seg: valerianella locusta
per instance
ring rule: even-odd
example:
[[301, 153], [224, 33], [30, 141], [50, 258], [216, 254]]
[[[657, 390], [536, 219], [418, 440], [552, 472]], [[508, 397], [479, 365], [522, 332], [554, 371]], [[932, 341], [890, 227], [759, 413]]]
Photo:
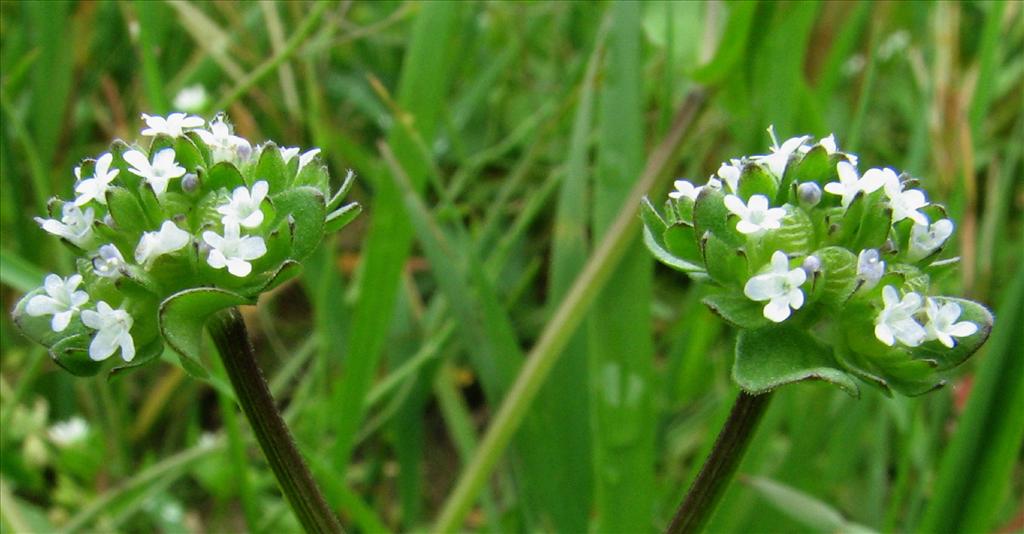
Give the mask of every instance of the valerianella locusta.
[[858, 157], [838, 150], [833, 135], [814, 143], [808, 136], [792, 138], [779, 145], [774, 139], [771, 153], [730, 160], [702, 187], [677, 179], [661, 214], [646, 200], [643, 207], [645, 244], [661, 262], [717, 289], [703, 301], [715, 312], [740, 330], [732, 375], [743, 389], [755, 395], [795, 381], [822, 379], [858, 396], [857, 378], [890, 391], [914, 396], [943, 385], [945, 372], [967, 360], [988, 338], [994, 318], [984, 306], [966, 299], [933, 294], [932, 281], [950, 270], [959, 258], [938, 259], [955, 229], [943, 206], [930, 201], [914, 180], [889, 168], [857, 169]]
[[260, 294], [293, 277], [327, 232], [336, 231], [354, 218], [361, 208], [355, 203], [342, 204], [354, 177], [350, 171], [337, 191], [331, 192], [328, 172], [315, 149], [299, 153], [299, 149], [280, 147], [270, 142], [255, 146], [235, 133], [223, 114], [210, 121], [176, 112], [166, 117], [142, 115], [147, 126], [136, 145], [114, 140], [108, 151], [84, 162], [74, 169], [76, 198], [51, 200], [49, 217], [36, 217], [41, 229], [60, 238], [76, 253], [76, 272], [64, 277], [49, 274], [41, 287], [26, 294], [13, 311], [15, 323], [30, 338], [48, 347], [55, 362], [76, 375], [93, 375], [111, 364], [115, 371], [147, 363], [161, 355], [165, 343], [180, 355], [184, 367], [194, 375], [206, 374], [197, 355], [204, 320], [219, 309], [255, 302]]

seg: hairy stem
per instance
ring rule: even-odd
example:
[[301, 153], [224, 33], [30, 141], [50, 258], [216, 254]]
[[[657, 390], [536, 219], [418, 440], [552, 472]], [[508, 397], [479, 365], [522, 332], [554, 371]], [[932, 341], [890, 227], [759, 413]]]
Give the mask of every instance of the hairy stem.
[[290, 506], [306, 531], [312, 533], [339, 533], [343, 530], [338, 520], [329, 507], [300, 453], [288, 428], [276, 406], [257, 362], [242, 318], [236, 307], [216, 315], [210, 319], [208, 326], [240, 404]]
[[741, 391], [722, 430], [717, 438], [712, 451], [682, 502], [666, 532], [670, 534], [696, 533], [700, 531], [712, 514], [734, 474], [744, 454], [769, 403], [772, 392], [754, 396]]

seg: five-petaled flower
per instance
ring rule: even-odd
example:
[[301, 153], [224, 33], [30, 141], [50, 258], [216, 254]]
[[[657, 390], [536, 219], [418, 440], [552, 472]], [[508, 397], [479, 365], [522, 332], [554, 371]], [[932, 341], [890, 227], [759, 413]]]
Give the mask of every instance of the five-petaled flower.
[[92, 259], [93, 271], [99, 276], [107, 278], [114, 278], [121, 275], [121, 267], [127, 264], [118, 248], [112, 244], [106, 244], [98, 248], [97, 256]]
[[703, 187], [696, 187], [689, 181], [680, 179], [673, 182], [674, 190], [669, 193], [670, 198], [678, 200], [684, 198], [688, 198], [695, 201], [702, 188]]
[[[907, 218], [912, 220], [917, 224], [928, 225], [928, 218], [918, 210], [929, 205], [923, 192], [917, 189], [903, 190], [903, 185], [896, 174], [892, 169], [887, 168], [880, 171], [884, 177], [884, 190], [892, 210], [892, 222], [895, 223]], [[879, 169], [870, 169], [869, 173]]]
[[91, 360], [100, 361], [107, 359], [120, 348], [123, 361], [129, 362], [134, 358], [135, 352], [134, 341], [130, 333], [133, 322], [132, 316], [126, 311], [122, 309], [114, 309], [104, 301], [98, 301], [95, 310], [84, 310], [81, 315], [82, 321], [86, 326], [98, 331], [89, 346], [89, 355]]
[[62, 206], [62, 213], [61, 220], [50, 219], [34, 218], [44, 231], [63, 238], [77, 246], [82, 247], [91, 236], [93, 222], [95, 218], [93, 207], [87, 207], [84, 211], [71, 202], [65, 202]]
[[893, 346], [896, 341], [911, 347], [919, 346], [926, 338], [926, 329], [913, 318], [920, 311], [923, 301], [921, 295], [910, 291], [901, 298], [897, 289], [890, 285], [886, 285], [883, 289], [882, 293], [884, 308], [879, 313], [875, 321], [875, 334], [878, 340], [889, 346]]
[[218, 118], [209, 123], [210, 130], [197, 129], [196, 132], [211, 149], [214, 161], [234, 161], [240, 159], [246, 159], [251, 153], [251, 144], [245, 139], [233, 134], [227, 123]]
[[153, 261], [161, 255], [170, 253], [179, 250], [187, 245], [191, 240], [191, 235], [177, 226], [174, 222], [167, 220], [162, 223], [160, 230], [143, 233], [134, 253], [136, 262], [148, 269]]
[[[76, 206], [81, 206], [93, 200], [105, 205], [106, 203], [106, 192], [110, 184], [119, 173], [121, 169], [111, 169], [111, 165], [113, 161], [113, 155], [109, 152], [102, 155], [96, 160], [95, 165], [94, 173], [92, 177], [82, 180], [76, 185], [75, 190], [79, 195], [74, 202]], [[75, 167], [75, 173], [77, 177], [80, 173], [80, 167]]]
[[931, 224], [914, 224], [911, 233], [907, 258], [912, 261], [917, 261], [928, 256], [945, 243], [948, 238], [952, 235], [954, 228], [953, 222], [948, 219], [942, 219]]
[[66, 329], [75, 313], [79, 312], [82, 305], [90, 299], [86, 291], [76, 290], [82, 281], [81, 275], [76, 274], [64, 279], [55, 274], [48, 274], [44, 280], [44, 287], [46, 294], [33, 296], [27, 303], [25, 310], [30, 316], [52, 315], [51, 328], [54, 332], [60, 332]]
[[782, 251], [775, 251], [772, 256], [769, 271], [752, 277], [747, 282], [744, 287], [744, 294], [753, 301], [770, 301], [763, 307], [763, 313], [766, 318], [774, 322], [779, 323], [787, 319], [791, 313], [790, 309], [797, 310], [804, 304], [804, 295], [800, 287], [807, 280], [807, 274], [803, 268], [790, 269], [788, 255]]
[[131, 166], [128, 171], [143, 178], [150, 185], [157, 196], [162, 196], [166, 192], [170, 179], [179, 178], [187, 171], [176, 162], [174, 148], [165, 148], [155, 153], [151, 162], [142, 151], [134, 150], [127, 150], [122, 157]]
[[148, 127], [142, 130], [141, 134], [144, 136], [166, 135], [172, 137], [178, 137], [184, 135], [186, 129], [194, 129], [202, 126], [206, 123], [202, 118], [194, 115], [188, 115], [184, 113], [176, 112], [164, 117], [142, 114], [142, 118], [146, 123]]
[[781, 222], [787, 211], [781, 207], [769, 208], [768, 197], [757, 194], [750, 197], [749, 201], [745, 205], [741, 198], [735, 195], [727, 195], [723, 201], [729, 211], [738, 216], [740, 220], [736, 224], [736, 228], [740, 233], [757, 235], [765, 231], [781, 228]]
[[217, 207], [217, 211], [222, 215], [222, 222], [226, 225], [234, 223], [247, 228], [256, 228], [262, 223], [264, 216], [260, 207], [262, 202], [266, 197], [269, 190], [268, 182], [261, 180], [253, 184], [251, 191], [243, 186], [239, 186], [233, 191], [231, 200], [227, 203]]
[[253, 266], [249, 262], [262, 256], [266, 253], [266, 246], [262, 237], [256, 236], [240, 236], [240, 229], [238, 223], [230, 223], [225, 225], [224, 236], [219, 235], [212, 231], [205, 231], [202, 235], [203, 239], [211, 248], [207, 260], [208, 264], [215, 269], [220, 269], [226, 267], [229, 273], [238, 277], [246, 277], [251, 271]]
[[938, 340], [948, 348], [953, 348], [957, 342], [952, 338], [970, 336], [977, 332], [978, 327], [975, 323], [967, 321], [956, 322], [961, 314], [961, 307], [954, 302], [947, 302], [940, 305], [936, 298], [927, 298], [925, 310], [929, 321], [925, 324], [926, 334], [925, 340]]
[[841, 161], [836, 166], [839, 182], [830, 182], [825, 185], [824, 190], [829, 193], [841, 196], [841, 203], [844, 208], [848, 207], [858, 193], [870, 194], [885, 185], [883, 177], [877, 173], [878, 169], [870, 169], [863, 177], [859, 177], [855, 168], [852, 164], [846, 161]]

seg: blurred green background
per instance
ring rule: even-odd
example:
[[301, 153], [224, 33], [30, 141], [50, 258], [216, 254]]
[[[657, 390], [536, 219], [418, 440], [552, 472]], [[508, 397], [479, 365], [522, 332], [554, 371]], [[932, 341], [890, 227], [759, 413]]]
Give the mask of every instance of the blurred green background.
[[[377, 532], [428, 529], [532, 348], [582, 268], [622, 205], [687, 95], [702, 89], [708, 96], [650, 194], [660, 198], [674, 176], [701, 182], [729, 157], [767, 151], [769, 123], [783, 136], [836, 134], [841, 148], [860, 154], [861, 167], [892, 166], [918, 177], [931, 198], [947, 203], [956, 222], [960, 272], [942, 282], [943, 294], [963, 294], [992, 306], [998, 319], [991, 341], [938, 392], [919, 398], [888, 398], [868, 387], [858, 401], [823, 385], [799, 384], [780, 391], [709, 529], [714, 532], [851, 531], [1021, 532], [1024, 528], [1024, 350], [1024, 234], [1024, 26], [1020, 2], [657, 2], [635, 3], [403, 2], [4, 2], [0, 3], [0, 194], [2, 301], [7, 310], [48, 272], [70, 273], [70, 256], [33, 221], [51, 195], [70, 195], [76, 162], [100, 154], [114, 137], [137, 141], [143, 113], [227, 111], [241, 136], [288, 146], [321, 147], [336, 179], [351, 167], [360, 177], [353, 196], [367, 208], [354, 224], [327, 241], [300, 278], [244, 310], [265, 371], [328, 499], [350, 530]], [[653, 262], [636, 239], [567, 347], [464, 525], [469, 531], [648, 532], [662, 530], [710, 447], [737, 390], [728, 379], [734, 334], [701, 305], [701, 289]], [[220, 377], [203, 383], [187, 377], [172, 357], [120, 380], [70, 378], [14, 331], [8, 315], [2, 313], [0, 381], [0, 531], [283, 532], [299, 529]], [[415, 187], [399, 188], [382, 153], [384, 140]], [[84, 427], [53, 427], [80, 417]]]

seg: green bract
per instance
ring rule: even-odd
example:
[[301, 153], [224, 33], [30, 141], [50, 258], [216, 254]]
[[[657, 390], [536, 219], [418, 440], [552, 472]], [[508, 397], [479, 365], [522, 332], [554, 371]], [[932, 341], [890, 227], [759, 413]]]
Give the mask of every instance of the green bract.
[[857, 173], [857, 156], [837, 150], [833, 135], [812, 144], [807, 136], [792, 138], [780, 145], [773, 140], [772, 153], [730, 160], [702, 187], [678, 179], [661, 214], [646, 198], [642, 205], [645, 244], [660, 262], [714, 287], [704, 304], [740, 330], [732, 376], [744, 390], [757, 395], [785, 384], [810, 379], [826, 380], [855, 396], [860, 394], [856, 378], [883, 389], [914, 396], [944, 385], [943, 373], [967, 360], [988, 338], [994, 318], [984, 306], [970, 300], [933, 295], [931, 281], [948, 272], [957, 259], [937, 259], [954, 230], [943, 206], [928, 201], [913, 179], [884, 167]]
[[194, 375], [206, 375], [199, 358], [199, 342], [206, 319], [214, 312], [232, 306], [255, 303], [260, 294], [293, 277], [327, 232], [337, 231], [359, 214], [359, 204], [342, 202], [354, 179], [350, 171], [337, 191], [331, 192], [329, 174], [316, 149], [299, 154], [299, 149], [279, 147], [270, 141], [255, 147], [237, 135], [221, 114], [210, 121], [176, 112], [165, 118], [143, 115], [148, 127], [141, 134], [152, 139], [144, 147], [114, 140], [108, 152], [75, 168], [77, 198], [51, 200], [49, 219], [36, 218], [44, 230], [59, 237], [75, 252], [77, 272], [65, 278], [49, 274], [43, 286], [24, 295], [13, 312], [14, 320], [25, 335], [47, 347], [56, 362], [77, 376], [100, 373], [109, 357], [118, 353], [123, 363], [111, 373], [145, 364], [161, 355], [165, 343], [180, 355], [184, 368]]

